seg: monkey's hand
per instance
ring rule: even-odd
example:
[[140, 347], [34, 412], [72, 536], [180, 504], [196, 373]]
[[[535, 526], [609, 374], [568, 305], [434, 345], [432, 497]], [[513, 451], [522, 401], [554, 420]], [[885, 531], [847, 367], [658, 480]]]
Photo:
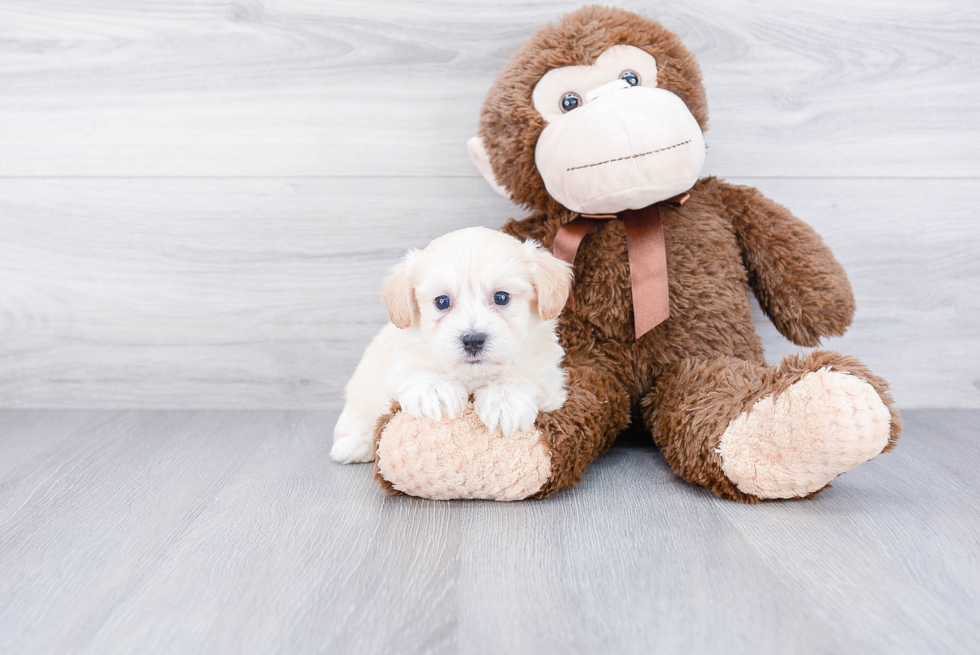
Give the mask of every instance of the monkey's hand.
[[819, 345], [820, 337], [841, 336], [851, 323], [855, 309], [853, 294], [844, 270], [816, 232], [808, 225], [754, 188], [719, 183], [728, 218], [732, 221], [749, 275], [749, 282], [763, 310], [783, 335], [798, 345], [811, 347]]

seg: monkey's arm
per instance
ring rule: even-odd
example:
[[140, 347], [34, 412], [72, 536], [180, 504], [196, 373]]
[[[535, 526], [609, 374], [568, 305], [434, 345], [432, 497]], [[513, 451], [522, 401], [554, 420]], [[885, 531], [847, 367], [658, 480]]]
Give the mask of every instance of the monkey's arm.
[[855, 309], [853, 294], [844, 270], [816, 232], [782, 206], [770, 200], [755, 188], [719, 183], [727, 215], [734, 226], [749, 276], [749, 282], [765, 313], [785, 337], [800, 346], [818, 346], [821, 337], [841, 336], [851, 323]]

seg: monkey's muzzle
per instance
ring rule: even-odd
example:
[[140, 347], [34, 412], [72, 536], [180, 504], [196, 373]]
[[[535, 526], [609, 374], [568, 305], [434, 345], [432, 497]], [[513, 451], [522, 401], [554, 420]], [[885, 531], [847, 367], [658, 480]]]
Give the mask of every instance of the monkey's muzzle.
[[598, 94], [582, 106], [549, 123], [541, 133], [535, 150], [536, 164], [549, 194], [568, 209], [585, 214], [616, 213], [631, 209], [640, 209], [672, 197], [691, 188], [698, 179], [705, 161], [705, 142], [698, 123], [682, 100], [674, 94], [663, 89], [647, 87], [612, 88]]

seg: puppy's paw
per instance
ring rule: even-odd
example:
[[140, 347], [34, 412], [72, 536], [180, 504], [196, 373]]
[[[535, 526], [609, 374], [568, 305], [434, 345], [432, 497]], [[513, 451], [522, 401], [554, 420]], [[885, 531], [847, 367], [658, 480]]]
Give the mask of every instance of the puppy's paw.
[[356, 436], [343, 436], [336, 440], [331, 448], [330, 455], [334, 461], [343, 464], [366, 462], [373, 461], [374, 457], [373, 450], [374, 450], [373, 443], [365, 440]]
[[537, 404], [532, 396], [516, 388], [505, 386], [490, 386], [476, 390], [474, 408], [479, 417], [491, 432], [498, 429], [507, 437], [520, 429], [530, 429], [533, 425], [538, 413], [538, 408]]
[[401, 406], [402, 410], [415, 417], [428, 417], [434, 420], [439, 420], [444, 417], [453, 418], [459, 414], [467, 403], [468, 395], [464, 387], [448, 379], [433, 376], [410, 381], [401, 387], [398, 394], [398, 401]]

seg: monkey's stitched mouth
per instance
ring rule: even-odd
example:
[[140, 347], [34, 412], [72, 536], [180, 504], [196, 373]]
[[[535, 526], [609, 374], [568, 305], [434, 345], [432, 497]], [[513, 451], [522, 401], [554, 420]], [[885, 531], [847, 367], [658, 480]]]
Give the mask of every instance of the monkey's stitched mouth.
[[653, 150], [646, 152], [603, 161], [590, 164], [567, 168], [566, 171], [570, 171], [599, 166], [610, 163], [639, 158], [673, 149], [687, 144], [691, 142], [689, 138], [688, 140], [669, 146], [662, 148]]

